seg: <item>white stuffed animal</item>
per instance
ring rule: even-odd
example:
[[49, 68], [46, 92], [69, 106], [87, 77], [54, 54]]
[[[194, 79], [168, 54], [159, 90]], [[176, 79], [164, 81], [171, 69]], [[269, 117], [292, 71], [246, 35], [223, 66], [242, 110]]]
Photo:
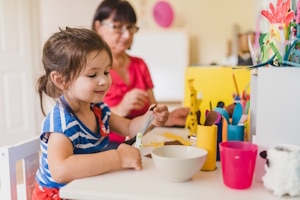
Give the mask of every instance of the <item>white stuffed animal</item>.
[[262, 178], [265, 188], [272, 191], [277, 196], [289, 195], [294, 197], [300, 195], [300, 146], [292, 145], [288, 144], [285, 144], [272, 147], [267, 150], [260, 153], [260, 156], [266, 158], [267, 160], [265, 167], [266, 171], [265, 175]]

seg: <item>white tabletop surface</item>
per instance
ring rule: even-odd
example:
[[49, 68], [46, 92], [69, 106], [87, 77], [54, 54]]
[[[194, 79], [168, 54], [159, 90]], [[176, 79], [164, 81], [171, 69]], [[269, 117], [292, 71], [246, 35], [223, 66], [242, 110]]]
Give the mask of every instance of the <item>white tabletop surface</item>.
[[[242, 190], [231, 189], [224, 185], [222, 178], [222, 174], [219, 161], [217, 164], [217, 169], [214, 171], [200, 171], [189, 181], [180, 183], [168, 181], [157, 171], [151, 158], [143, 157], [143, 170], [139, 171], [131, 170], [126, 170], [116, 171], [92, 177], [75, 180], [68, 184], [60, 190], [60, 198], [90, 200], [175, 200], [197, 200], [201, 199], [206, 200], [264, 200], [287, 199], [300, 199], [300, 197], [295, 198], [283, 197], [278, 197], [274, 195], [269, 191], [264, 188], [263, 183], [254, 181], [250, 188]], [[169, 132], [179, 135], [186, 136], [186, 130], [178, 129], [156, 128], [144, 138], [144, 143], [150, 142], [151, 138], [155, 141], [163, 138], [163, 132]], [[149, 152], [151, 151], [151, 147], [145, 147], [144, 150]], [[170, 140], [165, 138], [164, 138], [164, 140]]]

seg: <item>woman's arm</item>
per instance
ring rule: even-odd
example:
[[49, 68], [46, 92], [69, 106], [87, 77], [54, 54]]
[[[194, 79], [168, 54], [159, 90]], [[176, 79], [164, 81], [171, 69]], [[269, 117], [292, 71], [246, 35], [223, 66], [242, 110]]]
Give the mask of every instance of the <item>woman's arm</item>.
[[152, 97], [149, 97], [149, 92], [139, 89], [135, 88], [125, 94], [124, 94], [123, 98], [118, 105], [109, 108], [113, 111], [113, 112], [121, 116], [125, 117], [133, 110], [140, 110], [144, 108], [147, 102], [151, 99], [150, 104], [152, 104]]

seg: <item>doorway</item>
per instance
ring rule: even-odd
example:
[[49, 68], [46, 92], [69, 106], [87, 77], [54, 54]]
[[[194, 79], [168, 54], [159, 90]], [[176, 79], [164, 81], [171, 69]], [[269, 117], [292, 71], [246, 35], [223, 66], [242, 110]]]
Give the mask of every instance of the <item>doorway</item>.
[[38, 74], [40, 60], [39, 21], [39, 0], [1, 0], [0, 3], [0, 86], [0, 146], [13, 144], [29, 138], [35, 135], [39, 134], [41, 119], [38, 96], [35, 90], [35, 84]]

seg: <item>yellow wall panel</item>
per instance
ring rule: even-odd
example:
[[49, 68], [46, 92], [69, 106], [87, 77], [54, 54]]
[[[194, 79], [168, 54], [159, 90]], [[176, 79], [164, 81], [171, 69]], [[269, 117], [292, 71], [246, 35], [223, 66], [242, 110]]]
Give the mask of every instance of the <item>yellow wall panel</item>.
[[195, 66], [187, 67], [185, 71], [185, 89], [184, 106], [190, 106], [190, 93], [188, 85], [188, 79], [194, 79], [194, 86], [198, 93], [202, 93], [202, 102], [200, 106], [201, 116], [201, 123], [205, 119], [204, 114], [207, 109], [210, 109], [210, 102], [214, 109], [219, 101], [223, 101], [226, 106], [234, 102], [233, 94], [236, 94], [236, 88], [234, 82], [233, 73], [236, 80], [238, 90], [240, 95], [242, 94], [242, 91], [246, 89], [247, 94], [250, 94], [250, 87], [249, 87], [251, 71], [245, 67], [241, 67], [241, 69], [233, 69], [232, 67], [214, 66], [201, 66], [199, 67]]

